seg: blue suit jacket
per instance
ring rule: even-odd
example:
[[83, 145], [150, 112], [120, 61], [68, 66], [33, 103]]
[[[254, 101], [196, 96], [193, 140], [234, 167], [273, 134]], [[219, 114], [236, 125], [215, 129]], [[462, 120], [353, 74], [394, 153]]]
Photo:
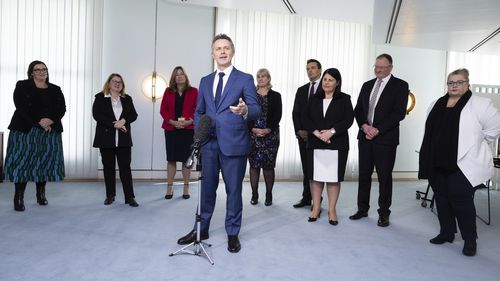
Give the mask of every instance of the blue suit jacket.
[[[212, 126], [213, 138], [217, 138], [220, 149], [223, 154], [227, 156], [244, 156], [248, 154], [250, 149], [250, 142], [247, 121], [254, 120], [260, 116], [261, 110], [258, 100], [253, 78], [250, 74], [245, 73], [233, 68], [233, 69], [224, 88], [219, 106], [215, 106], [213, 87], [216, 71], [202, 78], [200, 82], [198, 99], [195, 114], [195, 126], [197, 126], [200, 116], [206, 113], [212, 120]], [[229, 106], [234, 106], [238, 104], [239, 98], [243, 99], [248, 107], [248, 113], [246, 121], [242, 116], [235, 115], [230, 111]]]

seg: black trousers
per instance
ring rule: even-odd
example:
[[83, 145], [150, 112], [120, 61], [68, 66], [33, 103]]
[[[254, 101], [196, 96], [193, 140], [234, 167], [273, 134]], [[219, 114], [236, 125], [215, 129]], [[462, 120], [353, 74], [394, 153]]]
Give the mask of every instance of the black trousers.
[[379, 194], [378, 203], [379, 207], [378, 212], [380, 216], [389, 216], [391, 212], [390, 207], [392, 203], [392, 194], [393, 184], [392, 173], [395, 162], [397, 145], [380, 145], [370, 141], [358, 141], [359, 155], [359, 173], [358, 196], [357, 202], [359, 211], [368, 212], [369, 208], [371, 186], [372, 182], [372, 175], [375, 167], [377, 173], [379, 185]]
[[310, 181], [309, 174], [307, 171], [307, 155], [308, 151], [306, 148], [308, 143], [300, 138], [299, 137], [298, 141], [301, 163], [303, 174], [303, 187], [302, 200], [306, 201], [310, 201], [312, 200], [310, 188]]
[[457, 232], [457, 221], [463, 240], [474, 240], [477, 238], [476, 221], [476, 211], [473, 198], [475, 190], [463, 173], [459, 170], [452, 173], [440, 170], [436, 170], [434, 176], [429, 181], [434, 192], [436, 205], [440, 227], [440, 234], [448, 236]]
[[100, 148], [100, 150], [103, 166], [104, 177], [106, 189], [106, 197], [112, 197], [116, 196], [116, 177], [115, 158], [118, 163], [120, 179], [122, 183], [125, 200], [131, 198], [135, 198], [133, 188], [131, 170], [130, 166], [131, 162], [131, 147], [117, 147], [113, 148]]

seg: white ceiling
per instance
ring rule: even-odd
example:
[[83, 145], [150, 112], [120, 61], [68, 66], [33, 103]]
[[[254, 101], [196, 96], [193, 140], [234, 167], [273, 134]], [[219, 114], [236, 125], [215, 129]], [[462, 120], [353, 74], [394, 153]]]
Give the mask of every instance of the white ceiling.
[[[394, 2], [401, 2], [400, 10], [398, 15], [390, 44], [392, 45], [466, 52], [470, 50], [483, 40], [500, 28], [500, 0], [401, 0], [397, 1], [391, 0], [375, 0], [373, 28], [373, 43], [386, 43]], [[500, 36], [497, 31], [496, 35], [474, 51], [475, 53], [500, 55]]]
[[[467, 52], [496, 31], [496, 35], [473, 52], [500, 56], [500, 0], [348, 0], [288, 0], [294, 9], [297, 15], [333, 19], [341, 21], [371, 24], [373, 25], [373, 42], [377, 44], [384, 44], [386, 41], [394, 6], [400, 3], [400, 7], [389, 44], [399, 46]], [[290, 13], [283, 0], [161, 0], [176, 3], [250, 10], [256, 10], [280, 13]]]

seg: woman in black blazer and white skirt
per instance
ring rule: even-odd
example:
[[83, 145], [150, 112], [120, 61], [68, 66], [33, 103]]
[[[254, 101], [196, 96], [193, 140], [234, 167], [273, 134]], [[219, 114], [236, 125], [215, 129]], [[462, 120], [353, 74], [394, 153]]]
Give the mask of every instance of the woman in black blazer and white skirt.
[[132, 99], [129, 95], [125, 94], [125, 86], [121, 75], [114, 73], [109, 76], [104, 85], [102, 92], [96, 94], [92, 110], [94, 119], [97, 121], [96, 131], [93, 146], [100, 149], [103, 166], [106, 191], [106, 198], [103, 204], [110, 205], [115, 200], [116, 190], [116, 182], [115, 157], [118, 163], [120, 179], [122, 183], [125, 199], [125, 203], [133, 207], [139, 206], [135, 199], [130, 165], [131, 163], [131, 149], [132, 145], [131, 130], [130, 124], [137, 119], [137, 113], [134, 107]]
[[348, 130], [352, 125], [354, 118], [353, 107], [351, 101], [350, 96], [341, 92], [341, 74], [336, 68], [329, 68], [323, 74], [320, 86], [324, 90], [318, 92], [308, 103], [303, 121], [309, 133], [308, 140], [308, 147], [313, 153], [309, 153], [308, 170], [309, 175], [312, 180], [311, 185], [311, 189], [313, 204], [313, 209], [307, 221], [314, 222], [319, 218], [321, 209], [321, 195], [323, 191], [324, 182], [326, 183], [329, 203], [328, 211], [329, 223], [336, 226], [338, 222], [336, 211], [336, 205], [340, 190], [340, 182], [344, 180], [344, 175], [347, 161], [349, 146]]

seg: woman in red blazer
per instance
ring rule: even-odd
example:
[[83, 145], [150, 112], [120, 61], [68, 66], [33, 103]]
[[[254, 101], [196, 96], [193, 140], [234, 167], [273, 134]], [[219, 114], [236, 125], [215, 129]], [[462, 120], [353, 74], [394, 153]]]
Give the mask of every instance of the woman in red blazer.
[[[176, 171], [176, 162], [185, 162], [190, 154], [193, 141], [194, 127], [194, 112], [196, 108], [198, 90], [190, 85], [189, 79], [182, 66], [176, 66], [172, 72], [169, 85], [163, 96], [160, 110], [163, 120], [162, 128], [165, 130], [165, 140], [167, 156], [167, 187], [165, 199], [171, 199], [173, 196], [173, 182]], [[182, 166], [182, 172], [184, 184], [183, 199], [190, 199], [189, 189], [190, 170]]]

